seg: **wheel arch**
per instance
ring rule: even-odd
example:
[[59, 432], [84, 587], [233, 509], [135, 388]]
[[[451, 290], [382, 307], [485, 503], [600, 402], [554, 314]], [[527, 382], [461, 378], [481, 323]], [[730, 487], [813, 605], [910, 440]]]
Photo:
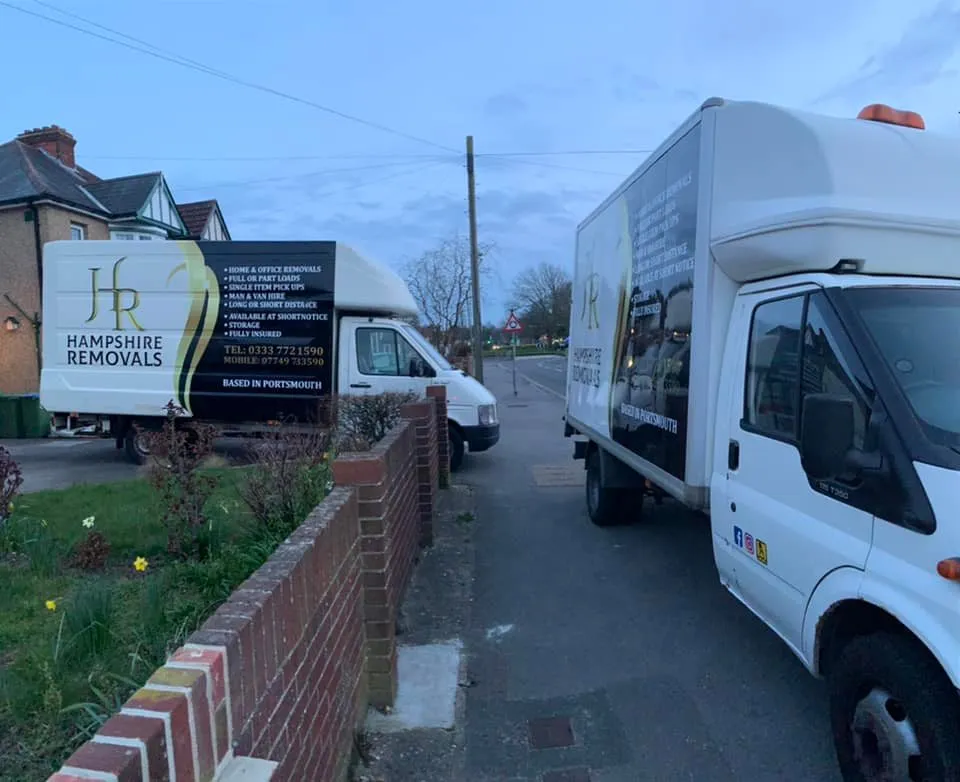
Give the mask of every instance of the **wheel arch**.
[[859, 595], [855, 593], [834, 601], [816, 617], [810, 662], [812, 672], [818, 676], [827, 676], [841, 649], [854, 638], [884, 632], [911, 638], [923, 647], [939, 665], [956, 687], [960, 688], [960, 672], [957, 664], [947, 651], [950, 647], [950, 634], [933, 617], [914, 604], [891, 602], [862, 588]]

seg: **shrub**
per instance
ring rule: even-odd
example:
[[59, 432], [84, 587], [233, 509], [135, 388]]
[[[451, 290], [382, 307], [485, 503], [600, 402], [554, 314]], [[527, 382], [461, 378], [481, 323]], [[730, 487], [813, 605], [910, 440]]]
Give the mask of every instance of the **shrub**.
[[337, 438], [339, 447], [346, 450], [367, 450], [385, 437], [388, 432], [400, 421], [400, 409], [403, 405], [416, 400], [418, 396], [413, 393], [391, 393], [366, 396], [343, 396], [339, 398], [337, 408]]
[[298, 525], [326, 495], [329, 478], [329, 450], [332, 442], [329, 432], [318, 429], [297, 429], [281, 426], [268, 433], [253, 446], [251, 455], [254, 466], [248, 473], [245, 483], [240, 486], [240, 495], [258, 525], [275, 529], [283, 538]]
[[6, 448], [0, 446], [0, 527], [2, 527], [12, 513], [15, 499], [18, 495], [23, 483], [22, 471], [19, 465]]
[[76, 545], [70, 559], [70, 564], [82, 570], [93, 571], [103, 570], [110, 552], [110, 545], [104, 536], [98, 532], [89, 532], [86, 537]]
[[171, 401], [166, 407], [166, 419], [160, 431], [143, 433], [151, 456], [148, 471], [148, 479], [159, 495], [162, 519], [167, 533], [169, 553], [180, 558], [203, 557], [204, 530], [207, 526], [206, 503], [217, 487], [216, 479], [204, 473], [202, 468], [213, 451], [216, 431], [212, 426], [193, 422], [182, 424], [181, 420], [186, 411]]

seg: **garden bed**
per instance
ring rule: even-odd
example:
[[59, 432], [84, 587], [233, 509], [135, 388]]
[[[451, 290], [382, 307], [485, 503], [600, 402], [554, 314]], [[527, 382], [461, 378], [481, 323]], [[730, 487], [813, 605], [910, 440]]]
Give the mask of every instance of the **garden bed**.
[[[259, 443], [251, 467], [211, 468], [212, 434], [183, 434], [172, 419], [153, 445], [157, 459], [144, 479], [16, 496], [18, 470], [0, 447], [0, 670], [0, 782], [41, 782], [103, 725], [167, 658], [267, 559], [332, 488], [330, 440], [326, 435], [279, 434]], [[387, 399], [372, 397], [349, 408], [356, 421], [349, 427], [351, 448], [367, 447], [389, 429], [406, 397]]]

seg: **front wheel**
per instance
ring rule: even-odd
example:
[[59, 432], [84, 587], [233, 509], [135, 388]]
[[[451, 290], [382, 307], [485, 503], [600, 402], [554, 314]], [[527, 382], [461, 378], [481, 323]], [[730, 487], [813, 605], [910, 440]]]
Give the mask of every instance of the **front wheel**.
[[843, 649], [828, 675], [831, 722], [839, 765], [845, 782], [960, 782], [960, 696], [936, 660], [915, 639], [884, 633], [855, 638]]
[[450, 467], [450, 472], [457, 472], [461, 467], [463, 462], [465, 450], [465, 443], [462, 435], [456, 427], [450, 425], [449, 430], [449, 445]]

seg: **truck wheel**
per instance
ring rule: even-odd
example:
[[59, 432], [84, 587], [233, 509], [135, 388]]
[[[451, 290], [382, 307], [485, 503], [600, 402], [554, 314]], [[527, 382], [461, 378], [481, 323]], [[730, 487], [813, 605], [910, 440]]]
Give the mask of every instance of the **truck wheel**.
[[929, 780], [933, 782], [958, 782], [960, 778], [960, 697], [939, 664], [919, 642], [907, 637], [883, 633], [853, 639], [841, 652], [828, 674], [831, 722], [839, 765], [845, 782], [880, 782], [884, 780]]
[[145, 436], [146, 432], [131, 424], [126, 430], [124, 442], [126, 455], [134, 464], [142, 466], [146, 464], [149, 459], [150, 452], [147, 446]]
[[461, 468], [464, 457], [465, 449], [464, 439], [456, 427], [450, 425], [449, 432], [450, 472], [456, 472]]
[[588, 514], [592, 523], [601, 527], [613, 526], [625, 523], [629, 518], [624, 502], [630, 494], [627, 490], [607, 488], [603, 487], [601, 477], [601, 454], [595, 449], [588, 458], [586, 472], [586, 502]]

